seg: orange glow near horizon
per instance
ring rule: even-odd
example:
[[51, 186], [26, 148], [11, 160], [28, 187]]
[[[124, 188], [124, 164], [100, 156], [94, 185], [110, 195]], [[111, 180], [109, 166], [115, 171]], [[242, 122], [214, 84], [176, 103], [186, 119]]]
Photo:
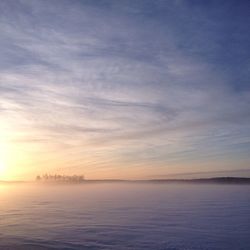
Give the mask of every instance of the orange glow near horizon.
[[0, 180], [5, 178], [6, 177], [7, 169], [7, 165], [6, 160], [7, 156], [6, 143], [6, 134], [4, 132], [5, 130], [2, 122], [0, 125]]
[[19, 163], [21, 163], [20, 159], [19, 159], [17, 151], [14, 144], [10, 142], [15, 133], [14, 132], [8, 124], [6, 123], [1, 122], [0, 129], [0, 180], [11, 180], [15, 179], [17, 171], [17, 167]]
[[[41, 141], [32, 139], [37, 137], [37, 130], [32, 130], [21, 132], [20, 128], [7, 120], [0, 123], [0, 180], [10, 181], [23, 180], [34, 180], [37, 175], [50, 174], [83, 175], [88, 179], [138, 179], [167, 178], [172, 175], [189, 172], [200, 173], [202, 169], [205, 173], [210, 170], [211, 164], [216, 170], [233, 169], [236, 162], [239, 169], [243, 169], [246, 163], [239, 160], [225, 162], [225, 160], [211, 162], [190, 161], [181, 161], [171, 162], [170, 160], [150, 162], [136, 157], [130, 158], [123, 157], [122, 150], [132, 149], [134, 146], [126, 143], [126, 141], [117, 145], [110, 143], [97, 145], [86, 142], [80, 142], [83, 144], [69, 144], [66, 148], [63, 143], [67, 143], [68, 141], [57, 140]], [[177, 146], [182, 149], [182, 144]]]

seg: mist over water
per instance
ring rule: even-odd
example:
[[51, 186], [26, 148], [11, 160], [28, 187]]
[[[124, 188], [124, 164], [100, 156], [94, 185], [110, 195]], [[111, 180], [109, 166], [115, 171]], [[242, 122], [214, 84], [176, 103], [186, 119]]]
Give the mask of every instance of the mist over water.
[[140, 250], [169, 249], [173, 250], [182, 249], [250, 249], [250, 185], [217, 185], [195, 184], [181, 184], [103, 183], [91, 184], [67, 185], [14, 184], [8, 185], [0, 185], [0, 249], [88, 249], [123, 250], [127, 249]]

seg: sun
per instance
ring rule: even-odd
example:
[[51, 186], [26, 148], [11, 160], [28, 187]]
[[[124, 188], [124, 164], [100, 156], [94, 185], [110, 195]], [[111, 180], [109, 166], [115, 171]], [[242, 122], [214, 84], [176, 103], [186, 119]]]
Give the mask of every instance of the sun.
[[7, 165], [7, 154], [6, 147], [2, 147], [4, 146], [0, 143], [0, 180], [3, 180], [6, 176], [8, 171], [6, 170], [8, 170]]
[[0, 180], [1, 178], [5, 173], [6, 169], [6, 167], [4, 163], [0, 161]]
[[1, 153], [0, 155], [0, 180], [4, 181], [5, 180], [9, 179], [10, 170], [7, 160], [6, 162], [6, 158], [2, 157], [1, 158]]

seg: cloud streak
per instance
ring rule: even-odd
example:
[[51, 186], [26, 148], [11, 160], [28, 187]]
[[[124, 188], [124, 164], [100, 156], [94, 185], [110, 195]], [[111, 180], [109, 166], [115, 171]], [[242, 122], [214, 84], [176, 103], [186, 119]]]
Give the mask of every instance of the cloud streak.
[[[249, 107], [250, 101], [250, 92], [246, 82], [250, 71], [246, 56], [249, 50], [249, 34], [236, 31], [246, 29], [247, 16], [244, 9], [249, 8], [248, 4], [236, 4], [233, 0], [223, 4], [218, 3], [193, 5], [190, 1], [127, 1], [123, 2], [109, 1], [91, 2], [87, 1], [2, 1], [0, 5], [1, 58], [0, 63], [0, 120], [4, 126], [6, 136], [9, 142], [26, 148], [32, 154], [29, 144], [37, 145], [37, 152], [46, 155], [50, 170], [72, 166], [82, 166], [77, 168], [94, 177], [96, 169], [107, 176], [113, 173], [118, 177], [143, 177], [155, 171], [164, 174], [179, 172], [189, 172], [194, 159], [201, 168], [204, 160], [208, 162], [205, 171], [232, 165], [239, 159], [244, 169], [249, 163], [250, 135], [249, 131], [250, 117]], [[36, 156], [35, 165], [44, 166], [44, 160]], [[26, 171], [32, 173], [36, 171], [36, 167], [31, 167]], [[235, 19], [228, 16], [228, 10]], [[241, 17], [237, 17], [238, 12], [242, 13]]]

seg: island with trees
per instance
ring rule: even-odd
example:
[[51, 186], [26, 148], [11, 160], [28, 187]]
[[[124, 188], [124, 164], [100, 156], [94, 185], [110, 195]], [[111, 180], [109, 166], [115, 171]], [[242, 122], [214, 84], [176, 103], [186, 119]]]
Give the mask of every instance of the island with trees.
[[36, 181], [41, 182], [48, 182], [55, 183], [53, 182], [60, 183], [81, 183], [85, 181], [85, 179], [84, 175], [65, 175], [55, 174], [53, 175], [49, 174], [45, 174], [43, 175], [37, 175], [36, 177]]

